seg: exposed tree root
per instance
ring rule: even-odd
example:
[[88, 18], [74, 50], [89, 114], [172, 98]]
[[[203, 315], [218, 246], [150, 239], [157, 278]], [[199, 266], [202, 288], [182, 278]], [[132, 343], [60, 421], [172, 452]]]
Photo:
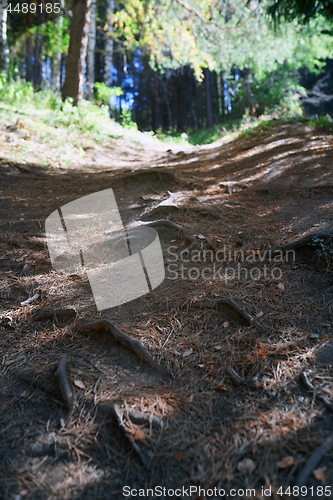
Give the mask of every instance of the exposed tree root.
[[250, 325], [251, 325], [257, 320], [244, 310], [244, 308], [237, 304], [233, 298], [215, 298], [217, 299], [208, 300], [197, 302], [192, 303], [191, 306], [199, 308], [205, 307], [210, 308], [214, 308], [220, 305], [226, 305], [231, 308], [235, 311]]
[[[162, 428], [162, 422], [159, 418], [154, 415], [150, 415], [137, 410], [133, 408], [129, 408], [127, 414], [132, 423], [136, 425], [148, 425], [158, 429]], [[99, 408], [103, 414], [112, 414], [114, 411], [114, 403], [104, 402], [99, 403]]]
[[233, 368], [229, 367], [227, 367], [227, 372], [232, 381], [235, 386], [246, 385], [246, 380], [242, 377], [236, 373], [236, 372]]
[[155, 208], [141, 215], [140, 219], [143, 221], [149, 221], [152, 219], [156, 219], [156, 217], [163, 217], [163, 218], [172, 216], [180, 211], [179, 207], [178, 207], [174, 205], [167, 206], [161, 205], [163, 206], [158, 206]]
[[165, 227], [175, 229], [180, 232], [183, 236], [185, 240], [189, 241], [191, 243], [190, 247], [198, 245], [199, 241], [198, 239], [193, 236], [189, 234], [187, 230], [183, 227], [171, 221], [165, 219], [161, 219], [156, 221], [146, 223], [143, 225], [150, 227], [158, 228], [159, 227]]
[[229, 366], [226, 371], [235, 386], [245, 385], [246, 386], [254, 389], [258, 389], [260, 386], [257, 380], [255, 379], [248, 379], [240, 376], [233, 368]]
[[333, 436], [331, 436], [325, 440], [323, 444], [314, 450], [307, 461], [305, 466], [299, 474], [296, 482], [296, 486], [301, 487], [306, 485], [312, 472], [316, 467], [325, 455], [328, 452], [332, 449], [333, 445]]
[[[317, 400], [323, 403], [328, 410], [332, 413], [333, 413], [333, 403], [323, 394], [319, 393], [315, 393], [315, 396]], [[304, 386], [307, 390], [315, 392], [316, 390], [315, 386], [311, 383], [306, 372], [302, 372], [300, 378]]]
[[221, 214], [213, 210], [208, 208], [186, 207], [180, 207], [176, 205], [159, 205], [153, 209], [143, 214], [140, 218], [143, 221], [149, 221], [158, 217], [164, 218], [167, 217], [171, 217], [174, 215], [179, 215], [184, 212], [189, 213], [195, 213], [200, 215], [207, 216], [211, 217], [215, 219], [221, 219]]
[[314, 232], [310, 234], [295, 241], [287, 243], [275, 249], [274, 249], [272, 253], [292, 251], [292, 250], [296, 251], [301, 249], [309, 245], [314, 245], [314, 239], [327, 239], [333, 236], [333, 229], [328, 229], [318, 232]]
[[19, 374], [18, 377], [21, 380], [25, 382], [33, 387], [40, 389], [56, 397], [58, 397], [58, 391], [56, 390], [54, 385], [47, 382], [44, 379], [38, 378], [23, 374]]
[[102, 403], [100, 406], [102, 413], [111, 415], [117, 422], [119, 426], [122, 430], [125, 437], [138, 457], [142, 465], [146, 466], [147, 461], [136, 442], [126, 431], [124, 419], [124, 410], [119, 403]]
[[105, 330], [112, 335], [113, 338], [136, 355], [139, 358], [140, 362], [144, 362], [165, 376], [167, 374], [166, 369], [160, 365], [156, 362], [143, 344], [139, 341], [131, 337], [123, 332], [113, 323], [107, 319], [102, 319], [94, 321], [85, 323], [78, 324], [78, 332], [88, 332], [92, 330]]
[[121, 175], [114, 178], [114, 183], [124, 182], [128, 185], [129, 182], [140, 182], [140, 180], [147, 185], [147, 182], [156, 182], [155, 185], [150, 186], [153, 192], [159, 192], [154, 190], [160, 186], [161, 183], [169, 183], [185, 186], [189, 186], [193, 187], [194, 183], [192, 179], [187, 179], [176, 174], [168, 169], [164, 169], [160, 167], [154, 167], [149, 169], [141, 170], [131, 171]]
[[58, 367], [55, 373], [55, 376], [57, 379], [60, 392], [66, 407], [68, 411], [71, 411], [73, 407], [73, 394], [71, 386], [67, 376], [66, 370], [67, 366], [67, 359], [65, 355], [60, 359]]
[[76, 312], [74, 309], [70, 308], [66, 309], [67, 308], [61, 309], [55, 309], [51, 307], [47, 307], [40, 310], [34, 315], [32, 319], [35, 321], [41, 321], [47, 319], [68, 319], [75, 318], [76, 316]]
[[183, 235], [184, 239], [190, 242], [189, 250], [196, 246], [201, 246], [204, 240], [212, 250], [217, 250], [214, 246], [208, 239], [202, 240], [191, 235], [188, 232], [184, 227], [177, 224], [171, 221], [164, 219], [160, 219], [160, 220], [149, 222], [143, 224], [144, 226], [157, 228], [161, 227], [165, 227], [177, 230]]

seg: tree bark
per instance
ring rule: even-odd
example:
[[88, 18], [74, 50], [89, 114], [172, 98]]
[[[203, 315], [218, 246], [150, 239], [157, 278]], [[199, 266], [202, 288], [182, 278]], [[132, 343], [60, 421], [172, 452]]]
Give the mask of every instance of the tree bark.
[[114, 44], [112, 36], [113, 27], [112, 25], [111, 18], [115, 10], [115, 0], [107, 0], [106, 17], [107, 21], [104, 28], [105, 43], [104, 68], [104, 73], [103, 78], [105, 85], [112, 86], [113, 76], [112, 72], [113, 70], [113, 46]]
[[67, 58], [65, 82], [62, 91], [62, 99], [64, 100], [68, 97], [73, 98], [73, 104], [77, 105], [83, 97], [84, 65], [86, 56], [90, 18], [90, 14], [91, 0], [80, 0], [73, 10], [73, 15], [70, 33], [70, 44]]
[[0, 50], [0, 70], [4, 70], [7, 75], [9, 66], [9, 51], [7, 37], [7, 4], [8, 4], [7, 0], [3, 0], [0, 4], [0, 15], [1, 27]]
[[94, 92], [95, 76], [95, 58], [96, 36], [96, 17], [97, 7], [96, 0], [92, 0], [91, 5], [90, 26], [88, 39], [87, 56], [87, 78], [86, 82], [87, 90], [87, 98], [91, 100], [93, 97]]
[[[61, 87], [61, 53], [58, 49], [57, 51], [51, 58], [51, 87], [54, 92], [59, 92]], [[60, 18], [56, 18], [53, 22], [55, 23], [61, 28], [63, 20], [63, 17], [58, 17]]]
[[206, 102], [207, 124], [207, 128], [209, 128], [213, 127], [214, 122], [213, 121], [213, 113], [212, 98], [211, 79], [211, 75], [210, 70], [206, 68], [207, 69], [204, 69], [205, 82], [206, 98]]

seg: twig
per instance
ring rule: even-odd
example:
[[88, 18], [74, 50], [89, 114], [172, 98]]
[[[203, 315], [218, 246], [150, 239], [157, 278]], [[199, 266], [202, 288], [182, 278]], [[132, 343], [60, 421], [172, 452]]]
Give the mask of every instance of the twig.
[[93, 330], [99, 330], [103, 329], [110, 333], [116, 341], [120, 342], [121, 344], [132, 352], [138, 357], [140, 361], [144, 362], [159, 372], [164, 375], [167, 373], [164, 367], [163, 367], [156, 362], [143, 344], [139, 341], [131, 337], [123, 332], [113, 323], [107, 319], [102, 319], [94, 321], [85, 323], [80, 323], [78, 326], [78, 332], [85, 332]]
[[65, 355], [60, 359], [58, 367], [55, 373], [55, 376], [57, 379], [61, 395], [65, 403], [65, 405], [68, 411], [71, 411], [73, 404], [73, 394], [70, 383], [67, 377], [66, 371], [67, 365], [67, 359]]
[[251, 325], [257, 320], [248, 313], [240, 306], [236, 302], [233, 298], [217, 298], [212, 300], [208, 300], [197, 302], [190, 304], [195, 307], [207, 307], [211, 308], [215, 307], [219, 305], [226, 305], [234, 310], [250, 325]]
[[295, 487], [296, 486], [300, 487], [304, 485], [305, 487], [310, 475], [322, 459], [327, 452], [333, 447], [333, 436], [331, 436], [325, 440], [323, 444], [314, 450], [307, 461], [305, 466], [298, 476]]
[[317, 394], [315, 391], [317, 390], [313, 384], [310, 381], [306, 372], [302, 372], [300, 376], [301, 381], [307, 390], [312, 391], [315, 393], [315, 397], [318, 401], [322, 402], [331, 413], [333, 413], [333, 404], [325, 395], [318, 393]]

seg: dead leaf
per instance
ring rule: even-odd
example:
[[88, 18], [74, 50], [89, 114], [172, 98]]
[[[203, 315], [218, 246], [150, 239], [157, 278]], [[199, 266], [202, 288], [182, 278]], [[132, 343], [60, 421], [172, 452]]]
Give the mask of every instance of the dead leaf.
[[223, 324], [223, 327], [226, 328], [229, 326], [229, 322], [227, 321], [226, 320]]
[[176, 452], [175, 454], [175, 458], [177, 461], [181, 461], [182, 460], [182, 456], [180, 452]]
[[144, 431], [140, 428], [136, 430], [134, 435], [133, 437], [135, 441], [144, 441], [146, 437], [146, 435]]
[[291, 456], [287, 456], [282, 459], [282, 460], [278, 462], [278, 465], [279, 469], [286, 469], [290, 467], [294, 464], [294, 458]]
[[263, 311], [261, 311], [257, 313], [256, 316], [258, 318], [262, 317], [264, 315]]
[[84, 384], [81, 380], [77, 379], [74, 380], [74, 384], [77, 388], [81, 389], [85, 389], [85, 385]]
[[319, 481], [320, 481], [324, 482], [327, 478], [326, 472], [324, 468], [319, 468], [314, 470], [313, 471], [313, 476]]
[[221, 383], [216, 383], [215, 386], [215, 390], [218, 392], [223, 392], [228, 390], [226, 385]]
[[253, 460], [249, 458], [245, 458], [238, 463], [237, 468], [238, 471], [244, 474], [251, 474], [256, 468], [256, 466]]
[[187, 349], [183, 354], [183, 357], [186, 357], [192, 354], [193, 353], [193, 349], [189, 348], [191, 349]]

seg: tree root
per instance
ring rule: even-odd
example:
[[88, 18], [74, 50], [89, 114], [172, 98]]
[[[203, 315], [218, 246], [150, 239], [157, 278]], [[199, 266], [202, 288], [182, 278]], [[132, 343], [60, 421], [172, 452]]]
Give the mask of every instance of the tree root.
[[208, 308], [212, 308], [216, 307], [220, 305], [226, 305], [231, 308], [235, 311], [250, 325], [256, 322], [256, 319], [248, 313], [239, 305], [236, 302], [233, 298], [216, 298], [216, 299], [197, 302], [192, 303], [191, 305], [198, 308], [206, 307]]
[[66, 407], [68, 411], [71, 411], [73, 407], [73, 394], [71, 386], [66, 373], [67, 363], [67, 359], [65, 355], [60, 359], [58, 367], [55, 373], [55, 376], [57, 379], [60, 392]]
[[232, 368], [228, 366], [226, 370], [233, 383], [235, 386], [246, 385], [246, 380], [242, 377], [236, 373], [236, 371]]
[[[161, 429], [163, 425], [161, 419], [160, 419], [154, 415], [150, 415], [137, 410], [133, 408], [128, 408], [128, 417], [133, 424], [138, 425], [146, 425], [151, 426], [157, 429]], [[104, 402], [99, 403], [99, 408], [103, 414], [112, 414], [114, 411], [114, 403]]]
[[126, 431], [124, 423], [124, 410], [119, 403], [102, 403], [100, 406], [100, 410], [105, 414], [111, 415], [116, 420], [126, 439], [129, 443], [142, 464], [142, 465], [146, 466], [147, 462], [145, 457], [141, 451], [138, 445], [132, 437]]
[[32, 319], [35, 321], [41, 321], [45, 319], [67, 319], [75, 318], [76, 316], [76, 312], [73, 308], [55, 309], [50, 307], [46, 307], [36, 312]]
[[298, 476], [295, 486], [301, 487], [306, 485], [309, 478], [312, 472], [323, 458], [325, 454], [331, 450], [333, 446], [333, 436], [330, 436], [325, 440], [323, 444], [314, 450], [307, 461], [305, 466]]
[[44, 379], [38, 378], [23, 374], [19, 374], [18, 377], [21, 380], [25, 382], [33, 387], [40, 389], [56, 397], [58, 397], [58, 392], [52, 384], [46, 382]]
[[[196, 246], [201, 246], [203, 241], [189, 234], [187, 230], [183, 227], [171, 221], [165, 219], [155, 220], [157, 221], [148, 222], [143, 224], [144, 226], [157, 228], [160, 227], [165, 227], [178, 230], [183, 235], [184, 239], [190, 242], [190, 247], [189, 245], [188, 250]], [[208, 241], [210, 240], [204, 239], [212, 249], [212, 250], [216, 250], [214, 246]]]
[[253, 389], [257, 389], [260, 388], [260, 385], [256, 379], [248, 379], [240, 376], [232, 367], [228, 366], [226, 370], [230, 378], [235, 386], [239, 386], [243, 385], [249, 387]]
[[77, 325], [79, 332], [85, 332], [93, 330], [105, 330], [112, 335], [113, 338], [120, 343], [125, 347], [132, 352], [139, 358], [140, 362], [144, 362], [156, 370], [162, 375], [166, 375], [166, 369], [160, 365], [156, 362], [143, 344], [139, 341], [131, 337], [123, 332], [113, 323], [107, 319], [102, 319], [94, 321], [85, 323], [81, 323]]
[[[316, 391], [316, 390], [315, 386], [311, 383], [306, 372], [302, 372], [300, 376], [300, 379], [305, 388], [309, 391], [315, 392]], [[324, 404], [325, 407], [332, 413], [333, 413], [333, 404], [324, 394], [316, 393], [315, 394], [315, 396], [317, 400]]]
[[187, 230], [183, 227], [171, 221], [164, 219], [159, 219], [161, 220], [151, 221], [153, 222], [144, 223], [145, 226], [157, 228], [160, 227], [165, 227], [173, 229], [175, 229], [180, 232], [181, 232], [185, 240], [189, 241], [191, 244], [189, 248], [198, 245], [198, 239], [193, 236], [189, 234]]
[[333, 236], [333, 229], [327, 229], [323, 231], [310, 233], [310, 234], [295, 241], [287, 243], [277, 248], [272, 251], [273, 255], [275, 253], [282, 252], [284, 253], [288, 251], [296, 251], [313, 244], [315, 239], [326, 239]]

